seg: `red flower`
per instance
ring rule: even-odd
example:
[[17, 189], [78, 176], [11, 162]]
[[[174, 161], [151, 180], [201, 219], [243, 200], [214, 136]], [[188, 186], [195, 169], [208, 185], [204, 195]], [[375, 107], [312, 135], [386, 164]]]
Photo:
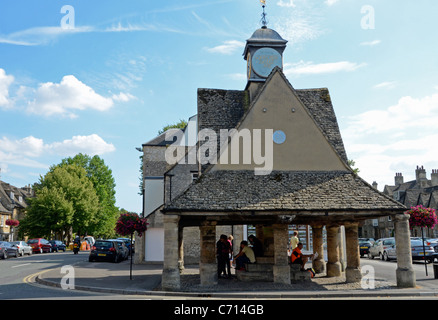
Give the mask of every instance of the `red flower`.
[[124, 236], [132, 234], [136, 231], [139, 235], [141, 237], [143, 233], [147, 230], [148, 223], [146, 218], [140, 218], [138, 214], [134, 213], [127, 213], [121, 214], [116, 224], [115, 231], [119, 234]]

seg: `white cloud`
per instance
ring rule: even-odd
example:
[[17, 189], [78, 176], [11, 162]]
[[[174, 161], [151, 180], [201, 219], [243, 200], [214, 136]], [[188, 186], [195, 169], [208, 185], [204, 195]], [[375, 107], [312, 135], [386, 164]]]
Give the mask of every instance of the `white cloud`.
[[421, 98], [415, 98], [408, 96], [402, 98], [394, 105], [380, 110], [374, 109], [349, 118], [346, 128], [342, 133], [347, 153], [350, 158], [356, 161], [356, 167], [360, 169], [360, 176], [370, 182], [375, 180], [382, 186], [386, 184], [394, 184], [394, 178], [395, 172], [412, 173], [417, 165], [423, 165], [430, 170], [438, 168], [438, 148], [436, 148], [438, 137], [435, 127], [438, 122], [438, 93]]
[[284, 64], [284, 71], [286, 76], [301, 75], [308, 75], [323, 74], [341, 72], [350, 72], [355, 71], [360, 68], [367, 65], [363, 63], [359, 64], [354, 62], [344, 61], [329, 63], [325, 63], [315, 64], [312, 62], [308, 62], [300, 61], [299, 63], [291, 64]]
[[234, 40], [230, 40], [228, 41], [224, 41], [223, 44], [212, 48], [206, 48], [207, 51], [211, 53], [217, 53], [222, 54], [229, 55], [233, 54], [237, 50], [242, 50], [245, 46], [245, 42]]
[[114, 145], [106, 142], [97, 134], [92, 134], [87, 136], [75, 136], [70, 139], [64, 140], [61, 142], [56, 142], [46, 145], [46, 147], [49, 151], [59, 155], [68, 156], [74, 155], [78, 153], [84, 153], [90, 155], [100, 155], [111, 152], [115, 151]]
[[15, 78], [11, 75], [7, 75], [5, 71], [6, 70], [4, 70], [0, 68], [0, 107], [6, 107], [10, 104], [9, 93], [9, 88], [12, 83], [13, 83], [14, 79]]
[[64, 35], [68, 35], [80, 33], [92, 32], [96, 30], [92, 27], [86, 26], [70, 28], [64, 28], [60, 26], [51, 26], [49, 27], [36, 27], [14, 32], [8, 35], [0, 36], [0, 43], [16, 45], [31, 46], [40, 45], [44, 45], [49, 43]]
[[6, 137], [0, 138], [0, 164], [7, 168], [7, 164], [14, 165], [38, 168], [45, 168], [48, 166], [35, 159], [49, 155], [53, 155], [65, 157], [74, 155], [78, 153], [82, 153], [90, 155], [101, 155], [115, 151], [114, 145], [106, 142], [97, 134], [93, 134], [86, 136], [74, 136], [70, 139], [67, 139], [60, 142], [46, 143], [42, 139], [30, 136], [17, 140], [12, 140]]
[[326, 5], [331, 6], [339, 2], [339, 0], [325, 0], [325, 4], [328, 4]]
[[375, 46], [381, 43], [381, 40], [372, 40], [374, 41], [369, 41], [360, 43], [361, 46]]
[[296, 5], [294, 4], [294, 0], [284, 1], [283, 3], [283, 0], [279, 0], [281, 1], [277, 2], [277, 5], [281, 7], [295, 7]]
[[45, 116], [60, 115], [67, 116], [72, 118], [77, 116], [74, 111], [90, 109], [101, 111], [105, 111], [109, 109], [113, 106], [113, 100], [110, 98], [106, 98], [98, 94], [91, 88], [80, 81], [73, 75], [63, 76], [62, 81], [58, 84], [50, 82], [41, 84], [36, 90], [34, 100], [29, 103], [28, 110], [29, 112]]
[[374, 85], [373, 88], [378, 89], [392, 89], [396, 87], [397, 82], [395, 81], [387, 81], [389, 82], [384, 82]]

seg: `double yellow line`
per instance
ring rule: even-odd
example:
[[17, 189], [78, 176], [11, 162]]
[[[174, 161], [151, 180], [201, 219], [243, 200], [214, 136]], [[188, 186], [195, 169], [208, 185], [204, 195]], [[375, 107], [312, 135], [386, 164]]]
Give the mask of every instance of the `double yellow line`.
[[46, 270], [40, 271], [39, 272], [29, 275], [24, 278], [23, 277], [23, 282], [30, 285], [35, 285], [36, 283], [36, 279], [38, 276], [43, 274], [54, 269], [50, 269]]

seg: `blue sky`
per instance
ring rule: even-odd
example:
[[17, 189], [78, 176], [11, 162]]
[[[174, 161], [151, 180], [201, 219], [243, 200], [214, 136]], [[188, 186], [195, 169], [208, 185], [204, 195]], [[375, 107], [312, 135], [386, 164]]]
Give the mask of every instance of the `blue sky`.
[[[196, 113], [196, 88], [244, 89], [246, 82], [246, 64], [242, 56], [245, 42], [260, 25], [261, 6], [259, 0], [155, 1], [18, 0], [0, 2], [0, 157], [1, 179], [18, 187], [34, 183], [47, 172], [48, 167], [80, 152], [100, 156], [112, 170], [117, 186], [117, 205], [131, 211], [141, 212], [141, 198], [138, 194], [139, 152], [135, 149], [154, 137], [163, 126], [188, 118]], [[380, 191], [385, 184], [393, 184], [395, 172], [403, 172], [406, 181], [413, 179], [416, 165], [424, 165], [428, 173], [438, 168], [437, 130], [438, 116], [438, 67], [437, 56], [438, 2], [434, 0], [407, 1], [385, 0], [267, 0], [268, 27], [275, 29], [289, 42], [284, 55], [284, 73], [296, 89], [324, 87], [329, 88], [349, 159], [354, 159], [362, 177], [369, 182], [378, 181]]]

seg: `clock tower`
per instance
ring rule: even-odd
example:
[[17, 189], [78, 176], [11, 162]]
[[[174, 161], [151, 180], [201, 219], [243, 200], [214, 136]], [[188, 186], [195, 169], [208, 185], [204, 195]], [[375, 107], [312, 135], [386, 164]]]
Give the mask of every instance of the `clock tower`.
[[287, 41], [282, 38], [275, 30], [268, 28], [264, 25], [259, 29], [255, 31], [251, 37], [247, 41], [243, 55], [245, 60], [247, 61], [247, 79], [248, 81], [247, 88], [251, 93], [255, 93], [260, 86], [266, 81], [272, 70], [276, 67], [283, 68], [283, 53], [286, 47]]

